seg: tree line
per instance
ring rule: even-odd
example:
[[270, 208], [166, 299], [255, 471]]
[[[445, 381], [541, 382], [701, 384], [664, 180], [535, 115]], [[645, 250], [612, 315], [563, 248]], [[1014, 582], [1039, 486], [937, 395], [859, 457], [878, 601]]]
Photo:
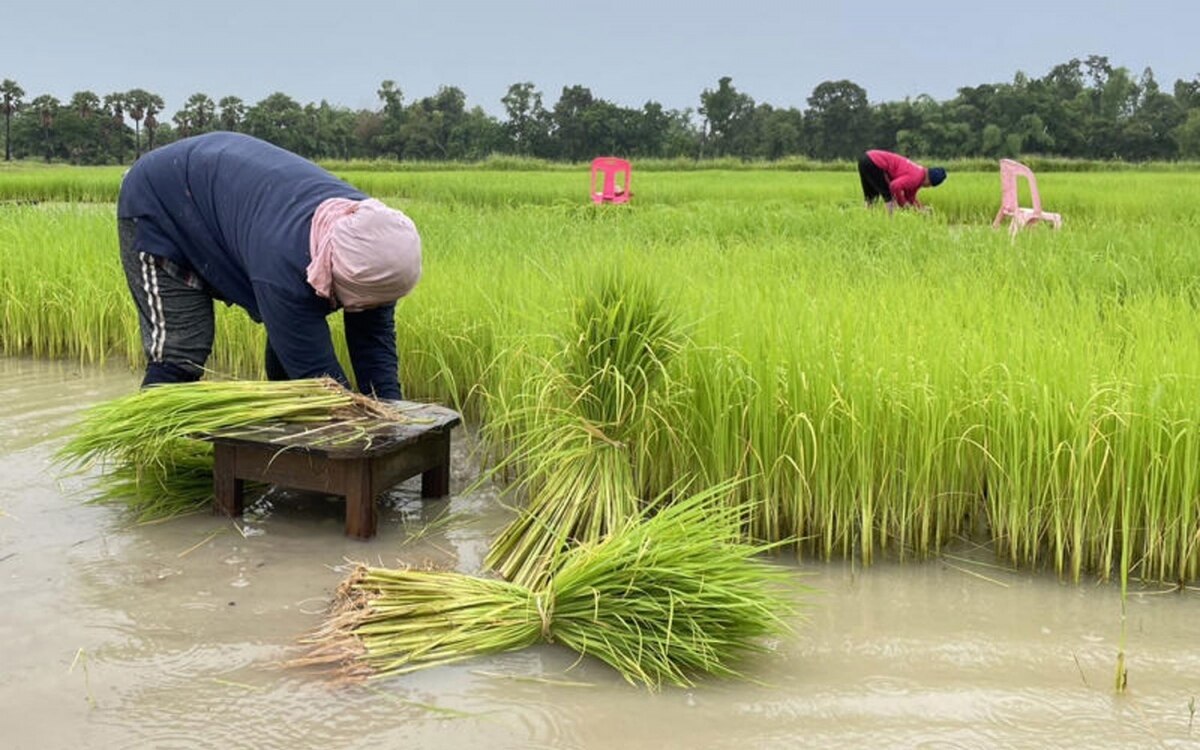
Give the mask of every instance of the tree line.
[[624, 107], [596, 96], [584, 85], [565, 86], [552, 106], [531, 82], [512, 83], [501, 100], [505, 114], [501, 119], [468, 104], [463, 90], [444, 85], [434, 95], [408, 101], [394, 80], [384, 80], [378, 89], [378, 108], [356, 110], [321, 102], [304, 104], [279, 91], [252, 105], [233, 95], [215, 100], [205, 93], [194, 93], [167, 119], [163, 97], [142, 89], [99, 95], [91, 91], [76, 91], [66, 103], [47, 93], [29, 97], [15, 80], [0, 81], [6, 159], [40, 159], [81, 164], [127, 163], [147, 150], [186, 136], [217, 130], [246, 132], [312, 159], [480, 160], [497, 154], [582, 162], [600, 154], [636, 157], [705, 159], [722, 157], [773, 160], [789, 157], [835, 160], [854, 158], [866, 148], [882, 148], [918, 156], [943, 158], [1000, 157], [1034, 154], [1080, 159], [1167, 160], [1200, 158], [1200, 77], [1176, 80], [1170, 92], [1162, 89], [1149, 67], [1138, 77], [1099, 54], [1058, 64], [1040, 79], [1018, 72], [1011, 82], [959, 88], [953, 98], [940, 102], [928, 96], [872, 104], [865, 89], [850, 80], [824, 81], [812, 90], [805, 109], [775, 107], [738, 90], [729, 76], [701, 92], [697, 108], [668, 109], [651, 100], [639, 108]]

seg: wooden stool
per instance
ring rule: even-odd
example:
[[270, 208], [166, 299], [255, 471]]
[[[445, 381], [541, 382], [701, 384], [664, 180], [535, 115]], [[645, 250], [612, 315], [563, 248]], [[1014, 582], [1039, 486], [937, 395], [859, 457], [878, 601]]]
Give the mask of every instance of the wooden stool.
[[345, 534], [353, 538], [368, 539], [375, 535], [377, 523], [375, 500], [383, 491], [419, 473], [422, 478], [422, 498], [443, 497], [449, 493], [450, 445], [451, 429], [462, 422], [459, 414], [439, 405], [400, 401], [389, 402], [411, 420], [398, 422], [368, 419], [313, 424], [277, 422], [222, 431], [202, 437], [214, 444], [214, 512], [238, 518], [243, 512], [244, 483], [248, 480], [344, 496], [346, 503]]

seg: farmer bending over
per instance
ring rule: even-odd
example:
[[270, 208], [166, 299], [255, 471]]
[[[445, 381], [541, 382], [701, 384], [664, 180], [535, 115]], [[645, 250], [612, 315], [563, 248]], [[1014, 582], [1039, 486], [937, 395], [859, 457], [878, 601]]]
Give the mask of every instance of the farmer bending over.
[[403, 213], [374, 200], [305, 159], [266, 142], [241, 134], [218, 132], [184, 139], [151, 151], [138, 160], [122, 181], [118, 204], [118, 231], [122, 264], [137, 308], [147, 365], [142, 385], [199, 380], [215, 339], [213, 299], [240, 306], [266, 329], [265, 371], [271, 380], [330, 376], [347, 385], [347, 378], [335, 356], [326, 316], [342, 308], [347, 348], [360, 391], [378, 398], [401, 399], [394, 322], [395, 301], [411, 291], [421, 275], [421, 241], [413, 222]]
[[858, 167], [865, 203], [869, 209], [878, 198], [884, 200], [890, 215], [897, 206], [904, 208], [911, 207], [921, 211], [926, 209], [917, 199], [917, 192], [922, 187], [936, 187], [946, 179], [946, 170], [941, 167], [926, 168], [900, 155], [882, 150], [869, 150], [859, 160]]

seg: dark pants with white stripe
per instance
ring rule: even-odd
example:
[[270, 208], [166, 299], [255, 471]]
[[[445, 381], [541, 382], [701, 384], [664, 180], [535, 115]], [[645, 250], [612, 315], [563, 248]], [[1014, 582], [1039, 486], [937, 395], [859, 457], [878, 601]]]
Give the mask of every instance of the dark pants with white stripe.
[[201, 377], [205, 363], [211, 352], [214, 336], [213, 297], [204, 289], [195, 287], [165, 270], [153, 255], [135, 250], [136, 219], [118, 219], [118, 232], [121, 260], [130, 290], [138, 311], [142, 344], [148, 362], [142, 387], [159, 383], [196, 381]]

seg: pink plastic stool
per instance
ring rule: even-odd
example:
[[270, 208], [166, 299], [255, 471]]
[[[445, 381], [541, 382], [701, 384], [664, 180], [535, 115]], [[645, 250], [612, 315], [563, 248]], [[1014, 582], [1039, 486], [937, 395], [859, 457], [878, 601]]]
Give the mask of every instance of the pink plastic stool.
[[[632, 195], [631, 188], [631, 164], [626, 160], [615, 157], [598, 157], [592, 161], [591, 174], [591, 196], [594, 203], [627, 203]], [[597, 178], [598, 174], [603, 176], [600, 190], [597, 190]], [[618, 186], [617, 175], [624, 175]]]

